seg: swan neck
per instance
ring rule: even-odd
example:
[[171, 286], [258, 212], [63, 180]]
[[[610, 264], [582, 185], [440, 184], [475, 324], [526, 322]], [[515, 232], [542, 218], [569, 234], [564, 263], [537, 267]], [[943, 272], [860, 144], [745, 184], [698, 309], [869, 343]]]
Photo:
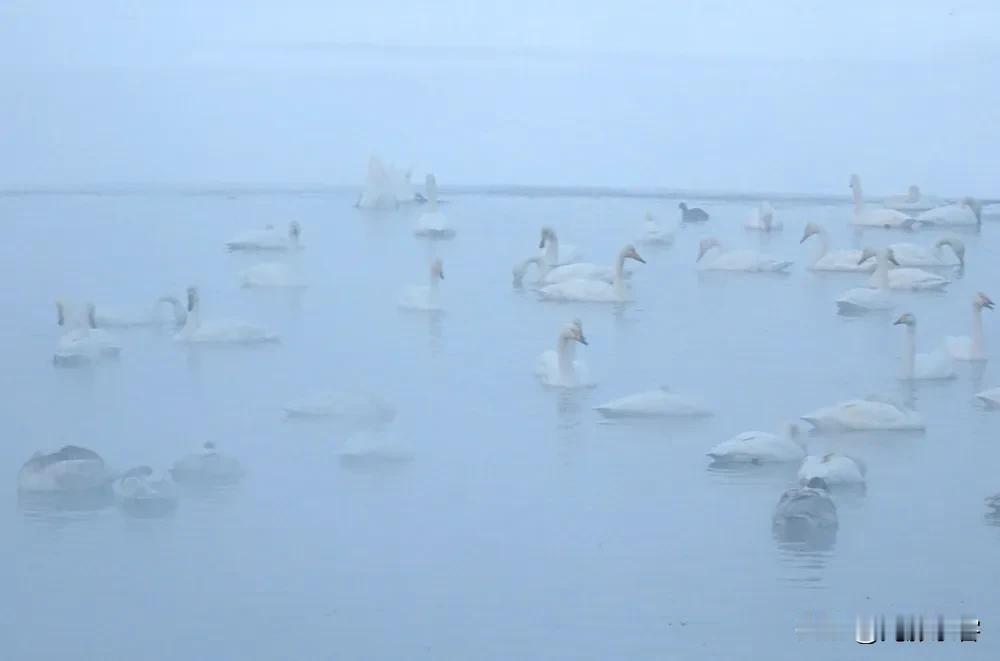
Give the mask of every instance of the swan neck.
[[855, 213], [860, 213], [863, 209], [863, 195], [860, 181], [856, 181], [852, 187], [852, 191]]
[[626, 250], [623, 249], [619, 255], [616, 262], [614, 271], [613, 282], [616, 292], [621, 293], [623, 288], [624, 270], [624, 265], [626, 258]]
[[814, 266], [825, 257], [829, 250], [829, 236], [825, 229], [821, 228], [816, 234], [819, 244], [819, 249], [816, 257], [813, 263]]
[[572, 381], [575, 377], [573, 364], [575, 357], [575, 340], [567, 336], [560, 336], [557, 352], [558, 368], [561, 379], [567, 383]]
[[196, 300], [191, 310], [187, 312], [185, 321], [181, 332], [186, 334], [188, 333], [192, 333], [200, 327], [200, 303]]
[[982, 307], [974, 303], [973, 308], [972, 335], [972, 345], [971, 349], [972, 357], [979, 358], [985, 356], [984, 340], [982, 322]]
[[889, 263], [887, 254], [884, 252], [880, 252], [877, 258], [877, 264], [875, 274], [875, 279], [877, 286], [883, 289], [889, 289], [889, 278], [888, 274], [889, 270]]
[[559, 243], [555, 235], [550, 235], [546, 238], [545, 257], [546, 266], [553, 267], [558, 265], [559, 253]]
[[915, 327], [912, 325], [907, 325], [904, 339], [903, 364], [903, 378], [910, 379], [914, 378], [915, 358]]

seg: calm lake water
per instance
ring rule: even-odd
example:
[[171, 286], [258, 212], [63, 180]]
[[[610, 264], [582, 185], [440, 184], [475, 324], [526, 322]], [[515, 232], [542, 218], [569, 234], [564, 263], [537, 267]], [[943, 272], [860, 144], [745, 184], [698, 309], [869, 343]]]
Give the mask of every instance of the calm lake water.
[[[940, 233], [852, 232], [848, 205], [775, 204], [785, 230], [768, 237], [741, 228], [752, 205], [691, 200], [714, 214], [708, 225], [681, 228], [672, 248], [637, 247], [648, 263], [633, 266], [634, 304], [624, 307], [540, 303], [531, 290], [511, 288], [511, 266], [537, 251], [539, 228], [548, 223], [593, 261], [606, 262], [641, 233], [645, 210], [674, 222], [677, 200], [455, 196], [442, 208], [458, 231], [455, 240], [431, 244], [411, 236], [415, 209], [388, 214], [352, 209], [353, 194], [207, 195], [33, 195], [0, 197], [5, 321], [0, 327], [6, 388], [0, 409], [6, 428], [0, 450], [0, 490], [10, 496], [0, 515], [9, 579], [0, 599], [0, 637], [8, 659], [486, 659], [845, 658], [862, 653], [850, 628], [856, 613], [974, 615], [984, 622], [980, 643], [876, 644], [880, 658], [988, 658], [997, 655], [1000, 529], [986, 520], [983, 498], [1000, 490], [1000, 416], [975, 407], [972, 393], [1000, 384], [996, 361], [979, 370], [963, 364], [955, 382], [919, 386], [912, 396], [929, 425], [925, 434], [810, 438], [810, 451], [845, 450], [868, 462], [868, 490], [864, 496], [836, 496], [841, 525], [833, 548], [819, 552], [785, 548], [771, 537], [771, 516], [780, 494], [795, 483], [796, 466], [734, 473], [707, 469], [709, 447], [743, 430], [769, 430], [814, 408], [870, 393], [897, 392], [902, 333], [888, 313], [854, 320], [836, 316], [833, 299], [866, 276], [813, 274], [805, 268], [817, 245], [798, 245], [806, 222], [824, 222], [837, 248], [904, 240], [931, 243]], [[33, 452], [73, 443], [93, 448], [118, 469], [144, 463], [163, 469], [209, 439], [240, 459], [249, 473], [240, 488], [215, 494], [184, 494], [173, 517], [149, 520], [130, 519], [113, 507], [93, 512], [27, 512], [17, 506], [16, 471]], [[166, 293], [180, 296], [189, 284], [199, 284], [205, 317], [243, 318], [281, 333], [281, 344], [262, 348], [186, 349], [165, 330], [115, 331], [124, 348], [120, 361], [87, 369], [53, 368], [56, 298], [139, 307]], [[413, 447], [413, 461], [387, 469], [344, 465], [338, 454], [346, 433], [330, 424], [287, 422], [281, 405], [326, 389], [379, 391], [399, 409], [390, 431]], [[966, 235], [968, 267], [944, 294], [899, 294], [900, 307], [918, 316], [918, 348], [935, 349], [946, 334], [968, 334], [970, 299], [978, 289], [1000, 298], [997, 225], [986, 223], [981, 233]], [[302, 293], [241, 291], [236, 272], [268, 257], [227, 254], [223, 241], [242, 230], [299, 220], [306, 248], [297, 258], [310, 287]], [[682, 422], [606, 424], [591, 408], [608, 399], [661, 385], [701, 398], [716, 410], [714, 417]], [[536, 358], [574, 316], [581, 319], [590, 344], [577, 350], [599, 384], [589, 391], [545, 390], [533, 376]], [[700, 274], [695, 269], [698, 241], [711, 233], [731, 247], [755, 247], [797, 261], [789, 276]], [[398, 311], [396, 295], [408, 283], [423, 284], [432, 254], [444, 258], [444, 316], [434, 319]], [[794, 630], [810, 612], [824, 613], [846, 626], [839, 642], [800, 642]], [[1000, 350], [1000, 317], [986, 311], [986, 342], [995, 357]]]

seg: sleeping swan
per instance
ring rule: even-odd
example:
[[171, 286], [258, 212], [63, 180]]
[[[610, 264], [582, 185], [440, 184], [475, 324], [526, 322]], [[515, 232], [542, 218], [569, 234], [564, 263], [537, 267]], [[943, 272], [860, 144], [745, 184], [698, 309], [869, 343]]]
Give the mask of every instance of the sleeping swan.
[[820, 249], [810, 269], [820, 271], [872, 272], [875, 268], [877, 262], [873, 259], [861, 259], [863, 250], [853, 249], [829, 250], [829, 235], [823, 226], [817, 223], [808, 223], [799, 244], [803, 243], [812, 236], [817, 236], [820, 244]]
[[226, 242], [227, 248], [231, 251], [287, 251], [300, 249], [301, 228], [297, 221], [292, 221], [286, 234], [275, 229], [272, 225], [268, 225], [262, 230], [249, 231], [235, 237]]
[[398, 299], [398, 307], [405, 310], [431, 312], [437, 312], [442, 310], [438, 287], [439, 281], [444, 279], [442, 262], [439, 258], [432, 261], [429, 270], [429, 285], [410, 285], [404, 288]]
[[389, 422], [395, 418], [396, 411], [394, 406], [377, 394], [326, 391], [283, 406], [287, 419], [297, 419], [322, 418], [363, 425], [378, 425]]
[[[540, 300], [553, 301], [568, 301], [606, 303], [616, 303], [628, 300], [629, 295], [624, 283], [624, 263], [626, 259], [632, 259], [641, 263], [646, 263], [632, 245], [628, 244], [622, 248], [616, 260], [611, 284], [601, 279], [579, 277], [544, 286], [539, 289]], [[596, 276], [600, 273], [591, 273]]]
[[667, 386], [636, 393], [603, 403], [594, 409], [607, 418], [633, 417], [697, 417], [713, 415], [711, 411], [700, 403], [673, 392]]
[[880, 227], [888, 229], [911, 229], [915, 222], [913, 218], [897, 210], [885, 208], [865, 209], [860, 177], [856, 174], [851, 174], [850, 186], [853, 192], [854, 212], [851, 222], [854, 225], [872, 227]]
[[792, 265], [791, 261], [781, 260], [749, 249], [735, 250], [723, 252], [719, 240], [711, 236], [700, 241], [700, 248], [697, 261], [701, 270], [714, 270], [756, 272], [783, 272]]
[[917, 215], [916, 220], [924, 225], [961, 226], [977, 227], [981, 225], [982, 219], [982, 205], [975, 199], [967, 197], [956, 203], [931, 209]]
[[798, 478], [801, 484], [806, 485], [811, 479], [822, 478], [829, 487], [844, 486], [864, 486], [867, 469], [863, 462], [850, 456], [834, 453], [829, 453], [821, 457], [813, 454], [805, 458], [798, 472]]
[[921, 380], [950, 379], [955, 377], [956, 373], [951, 358], [945, 352], [925, 353], [915, 353], [915, 338], [916, 318], [912, 313], [904, 313], [893, 324], [905, 326], [906, 330], [902, 360], [902, 370], [900, 378], [906, 380]]
[[[121, 309], [115, 306], [95, 305], [94, 320], [97, 328], [130, 328], [168, 326], [172, 325], [182, 327], [186, 320], [186, 310], [183, 304], [174, 296], [159, 297], [149, 309]], [[60, 325], [89, 325], [86, 308], [77, 313], [74, 306], [61, 301], [56, 303], [63, 321]]]
[[196, 287], [192, 286], [187, 289], [188, 307], [187, 323], [174, 337], [174, 341], [195, 344], [257, 344], [278, 342], [278, 336], [257, 326], [238, 321], [220, 320], [205, 322], [201, 321], [200, 297]]
[[575, 359], [575, 344], [589, 345], [583, 333], [581, 320], [577, 319], [563, 328], [558, 337], [556, 350], [549, 350], [544, 352], [539, 356], [536, 366], [536, 375], [544, 386], [563, 388], [575, 388], [590, 387], [596, 384], [589, 381], [586, 365]]
[[828, 492], [828, 486], [822, 478], [813, 478], [803, 486], [787, 490], [781, 497], [775, 508], [772, 521], [772, 533], [780, 543], [803, 543], [826, 548], [834, 542], [839, 523], [836, 507]]
[[925, 426], [920, 414], [886, 398], [874, 396], [870, 396], [864, 399], [853, 399], [807, 413], [801, 417], [818, 431], [844, 432], [849, 431], [914, 431], [923, 430]]
[[113, 476], [107, 469], [103, 460], [98, 454], [86, 448], [70, 445], [52, 453], [37, 452], [23, 465], [18, 474], [17, 486], [20, 492], [48, 493], [65, 492], [82, 492], [100, 490], [108, 488]]
[[428, 209], [418, 217], [414, 230], [415, 236], [436, 239], [449, 239], [455, 236], [455, 232], [449, 225], [447, 216], [438, 210], [438, 202], [436, 178], [433, 174], [427, 174], [426, 179], [427, 201]]
[[753, 431], [743, 432], [715, 446], [706, 454], [713, 460], [713, 464], [752, 464], [797, 462], [802, 460], [806, 455], [805, 445], [797, 425], [789, 424], [781, 435], [769, 432]]
[[659, 246], [669, 246], [674, 242], [675, 234], [675, 229], [666, 229], [661, 226], [650, 212], [646, 212], [644, 219], [644, 229], [638, 241], [644, 244]]
[[954, 360], [985, 361], [987, 357], [985, 349], [982, 322], [982, 308], [993, 310], [994, 304], [991, 299], [984, 293], [978, 292], [972, 302], [972, 336], [949, 336], [945, 338], [945, 346], [947, 351]]

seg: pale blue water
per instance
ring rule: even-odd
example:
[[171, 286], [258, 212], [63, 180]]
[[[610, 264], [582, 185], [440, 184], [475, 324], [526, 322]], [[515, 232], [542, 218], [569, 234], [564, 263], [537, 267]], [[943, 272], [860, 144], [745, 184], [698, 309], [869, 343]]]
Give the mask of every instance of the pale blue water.
[[[230, 659], [793, 658], [841, 659], [858, 652], [849, 630], [838, 643], [799, 642], [793, 630], [809, 611], [822, 611], [850, 626], [856, 613], [974, 614], [984, 621], [980, 643], [878, 644], [884, 658], [987, 658], [996, 654], [999, 530], [985, 521], [983, 498], [1000, 490], [997, 417], [972, 405], [972, 393], [1000, 383], [994, 364], [977, 374], [964, 365], [957, 382], [918, 388], [915, 402], [929, 423], [926, 435], [861, 434], [845, 439], [815, 438], [813, 450], [846, 449], [868, 461], [869, 489], [863, 498], [838, 497], [840, 530], [832, 550], [804, 553], [778, 547], [771, 535], [771, 512], [781, 493], [795, 483], [795, 467], [736, 474], [707, 470], [706, 449], [742, 430], [769, 430], [814, 408], [871, 392], [899, 391], [895, 376], [902, 337], [889, 315], [850, 320], [835, 316], [833, 298], [864, 276], [811, 274], [804, 268], [816, 245], [797, 245], [806, 221], [825, 221], [836, 247], [905, 240], [930, 243], [938, 233], [868, 232], [862, 240], [847, 229], [847, 205], [776, 204], [786, 230], [766, 239], [740, 227], [750, 204], [694, 201], [714, 214], [706, 227], [684, 227], [670, 249], [637, 246], [649, 264], [634, 266], [635, 305], [624, 308], [539, 303], [530, 290], [512, 290], [510, 267], [536, 250], [540, 225], [550, 224], [594, 261], [606, 262], [639, 234], [646, 209], [673, 220], [677, 200], [456, 196], [444, 209], [457, 229], [456, 240], [431, 246], [410, 234], [413, 211], [376, 215], [352, 209], [353, 195], [132, 195], [0, 196], [4, 372], [0, 490], [10, 495], [0, 521], [10, 576], [0, 600], [5, 659]], [[73, 443], [91, 447], [117, 468], [146, 462], [161, 470], [208, 439], [242, 460], [249, 474], [239, 489], [212, 497], [185, 495], [172, 518], [135, 521], [116, 510], [29, 516], [17, 508], [16, 473], [33, 451]], [[245, 318], [282, 333], [281, 345], [259, 349], [186, 350], [159, 331], [117, 331], [125, 349], [119, 363], [80, 370], [55, 369], [50, 358], [59, 335], [53, 302], [57, 297], [136, 306], [199, 284], [206, 316]], [[344, 437], [328, 425], [284, 422], [282, 404], [331, 387], [379, 389], [400, 410], [393, 429], [417, 450], [413, 462], [386, 472], [346, 468], [336, 455]], [[944, 294], [900, 295], [901, 308], [918, 314], [918, 346], [930, 350], [947, 334], [968, 334], [970, 296], [978, 289], [999, 297], [995, 225], [985, 224], [981, 235], [966, 235], [969, 268]], [[226, 254], [222, 242], [240, 230], [295, 219], [304, 226], [301, 264], [312, 287], [299, 295], [241, 291], [235, 272], [261, 258]], [[718, 411], [713, 418], [680, 423], [604, 424], [590, 408], [607, 399], [663, 384], [704, 399]], [[562, 393], [543, 389], [532, 376], [536, 358], [572, 318], [581, 317], [590, 344], [578, 352], [600, 384], [591, 391]], [[797, 261], [789, 277], [697, 274], [697, 242], [710, 232], [732, 247], [757, 246]], [[405, 283], [423, 283], [430, 254], [444, 257], [446, 315], [435, 321], [398, 312], [395, 297]], [[1000, 351], [1000, 319], [985, 312], [989, 350]]]

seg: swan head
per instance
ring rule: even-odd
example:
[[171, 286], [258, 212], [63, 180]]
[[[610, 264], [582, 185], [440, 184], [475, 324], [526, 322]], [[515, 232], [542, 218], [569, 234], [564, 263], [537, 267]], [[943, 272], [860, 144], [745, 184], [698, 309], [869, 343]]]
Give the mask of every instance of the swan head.
[[438, 258], [431, 263], [430, 271], [432, 279], [437, 279], [444, 280], [442, 259]]
[[300, 224], [296, 221], [291, 221], [289, 225], [289, 237], [296, 241], [300, 238], [301, 234], [301, 229]]
[[820, 234], [824, 231], [821, 226], [815, 223], [810, 222], [806, 226], [802, 237], [800, 240], [800, 244], [805, 242], [808, 238], [814, 235]]
[[640, 255], [632, 244], [627, 244], [622, 250], [621, 255], [622, 259], [632, 259], [641, 263], [646, 263], [644, 259]]
[[706, 237], [700, 242], [699, 253], [696, 261], [700, 261], [711, 249], [721, 247], [718, 239], [711, 237]]
[[907, 201], [912, 202], [918, 202], [921, 196], [921, 192], [919, 186], [915, 185], [910, 185], [908, 189]]
[[523, 262], [514, 266], [512, 270], [513, 280], [513, 284], [516, 288], [522, 286], [524, 278], [530, 265], [535, 263], [541, 272], [542, 268], [543, 262], [542, 257], [534, 256], [527, 259]]
[[849, 187], [853, 190], [860, 190], [861, 185], [861, 181], [859, 175], [855, 174], [851, 174], [850, 179]]
[[973, 305], [979, 308], [993, 309], [994, 305], [993, 301], [983, 292], [978, 292], [973, 300]]
[[546, 243], [549, 241], [553, 241], [557, 240], [556, 233], [551, 227], [546, 226], [541, 229], [541, 236], [539, 246], [540, 249], [545, 247]]
[[97, 327], [95, 305], [91, 303], [87, 305], [86, 311], [87, 317], [88, 327], [92, 329], [96, 329]]
[[976, 217], [977, 223], [981, 223], [982, 204], [974, 198], [966, 196], [960, 202], [960, 204], [972, 210]]
[[203, 444], [203, 449], [208, 452], [214, 452], [216, 449], [216, 445], [213, 441], [208, 441]]
[[589, 345], [589, 343], [583, 332], [581, 319], [574, 319], [569, 325], [564, 332], [564, 335], [568, 340], [575, 341], [583, 345]]
[[903, 313], [894, 323], [894, 325], [904, 325], [910, 327], [915, 327], [916, 323], [916, 317], [911, 313]]
[[684, 202], [680, 202], [677, 207], [683, 211], [687, 211], [688, 207], [686, 203]]
[[65, 305], [62, 300], [56, 300], [57, 316], [57, 326], [64, 326], [66, 322]]
[[197, 288], [194, 286], [189, 286], [186, 291], [187, 297], [187, 310], [189, 313], [194, 311], [197, 306], [199, 299], [199, 294]]

